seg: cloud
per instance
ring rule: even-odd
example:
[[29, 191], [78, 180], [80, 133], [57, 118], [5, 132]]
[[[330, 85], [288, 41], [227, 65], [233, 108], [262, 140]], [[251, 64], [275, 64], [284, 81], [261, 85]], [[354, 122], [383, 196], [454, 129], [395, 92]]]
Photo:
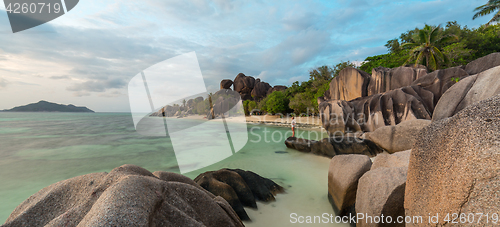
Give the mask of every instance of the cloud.
[[[401, 33], [427, 23], [434, 24], [455, 20], [470, 27], [480, 25], [487, 17], [472, 21], [473, 7], [484, 4], [484, 0], [349, 0], [327, 1], [273, 1], [261, 0], [250, 3], [228, 0], [194, 0], [182, 1], [168, 0], [120, 1], [114, 0], [106, 1], [88, 0], [79, 2], [78, 8], [58, 19], [28, 31], [14, 34], [0, 34], [0, 67], [7, 78], [31, 84], [35, 75], [43, 75], [36, 83], [48, 88], [57, 83], [61, 90], [77, 97], [120, 97], [125, 94], [128, 81], [139, 72], [161, 61], [192, 51], [196, 51], [206, 85], [210, 93], [218, 89], [220, 80], [227, 78], [232, 79], [239, 73], [259, 77], [272, 85], [288, 85], [297, 80], [307, 80], [309, 68], [325, 65], [333, 65], [343, 60], [361, 62], [368, 56], [386, 53], [385, 41], [398, 37]], [[5, 13], [0, 12], [0, 30], [5, 31], [11, 30]], [[0, 78], [0, 88], [5, 88], [10, 82]], [[129, 108], [123, 98], [122, 108]]]
[[8, 86], [9, 82], [10, 81], [5, 80], [7, 79], [1, 78], [0, 79], [0, 89], [6, 88]]
[[51, 76], [50, 79], [58, 80], [63, 79], [72, 79], [70, 77], [66, 75], [61, 75], [63, 76]]
[[116, 88], [124, 88], [128, 81], [118, 78], [113, 78], [115, 79], [101, 80], [97, 80], [87, 81], [82, 83], [78, 83], [71, 86], [66, 89], [69, 91], [78, 91], [99, 92], [103, 92], [107, 89]]

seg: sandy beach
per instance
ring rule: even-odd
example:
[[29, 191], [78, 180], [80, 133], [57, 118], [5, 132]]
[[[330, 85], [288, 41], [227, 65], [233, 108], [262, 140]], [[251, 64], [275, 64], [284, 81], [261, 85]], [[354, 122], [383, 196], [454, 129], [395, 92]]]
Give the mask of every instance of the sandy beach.
[[[290, 127], [291, 123], [291, 117], [282, 117], [278, 115], [253, 115], [251, 116], [246, 116], [245, 119], [247, 123], [273, 125], [277, 126]], [[297, 128], [303, 128], [320, 129], [322, 128], [321, 121], [319, 117], [296, 117], [295, 119], [297, 123]], [[182, 118], [182, 119], [199, 120], [207, 120], [206, 116], [202, 115], [190, 115]], [[242, 122], [242, 117], [229, 117], [224, 119], [227, 121], [236, 122]], [[217, 121], [223, 119], [218, 118], [213, 120]]]

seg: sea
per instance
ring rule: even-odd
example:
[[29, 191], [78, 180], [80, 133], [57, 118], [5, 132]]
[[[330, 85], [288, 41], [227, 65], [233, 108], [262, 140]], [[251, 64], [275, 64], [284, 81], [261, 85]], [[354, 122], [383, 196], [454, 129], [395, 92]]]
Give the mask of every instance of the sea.
[[[151, 136], [139, 134], [136, 130], [130, 113], [52, 113], [44, 112], [34, 113], [0, 112], [0, 223], [4, 223], [16, 206], [41, 189], [59, 181], [85, 174], [97, 172], [110, 172], [113, 168], [126, 164], [138, 165], [150, 171], [167, 171], [181, 173], [170, 136]], [[269, 178], [285, 188], [286, 193], [276, 195], [276, 201], [266, 203], [258, 202], [258, 209], [245, 208], [252, 221], [243, 223], [248, 226], [332, 226], [331, 217], [334, 213], [327, 196], [327, 178], [330, 159], [286, 148], [284, 143], [285, 137], [291, 133], [289, 128], [263, 125], [247, 124], [248, 142], [239, 150], [223, 160], [183, 174], [193, 179], [201, 173], [226, 168], [236, 168], [252, 171], [264, 177]], [[192, 144], [199, 149], [201, 136], [212, 133], [202, 129], [184, 135], [184, 144]], [[303, 138], [314, 136], [322, 138], [327, 136], [320, 131], [298, 129], [295, 133]], [[175, 119], [175, 121], [197, 125], [207, 120], [197, 120]], [[308, 217], [316, 223], [298, 223], [307, 221]], [[348, 224], [334, 224], [333, 226], [348, 226]], [[321, 220], [313, 217], [322, 216]]]

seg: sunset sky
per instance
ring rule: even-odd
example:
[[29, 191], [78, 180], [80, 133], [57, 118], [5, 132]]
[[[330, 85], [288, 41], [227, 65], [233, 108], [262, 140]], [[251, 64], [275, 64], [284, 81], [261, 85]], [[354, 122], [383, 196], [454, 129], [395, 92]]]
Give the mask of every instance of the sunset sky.
[[46, 24], [18, 33], [12, 33], [4, 4], [0, 9], [0, 110], [43, 100], [88, 107], [99, 112], [129, 112], [127, 86], [132, 77], [150, 66], [167, 59], [190, 52], [196, 52], [205, 83], [209, 91], [218, 91], [220, 79], [233, 79], [239, 73], [260, 78], [272, 85], [289, 85], [295, 81], [308, 80], [308, 70], [316, 66], [333, 65], [343, 60], [361, 62], [368, 56], [387, 53], [384, 43], [406, 31], [426, 24], [435, 25], [457, 20], [462, 26], [475, 27], [488, 22], [489, 16], [472, 21], [474, 8], [487, 2], [486, 0], [350, 0], [324, 1], [257, 1], [191, 0], [187, 1], [167, 0], [118, 1], [114, 0], [81, 0], [77, 6], [66, 14]]

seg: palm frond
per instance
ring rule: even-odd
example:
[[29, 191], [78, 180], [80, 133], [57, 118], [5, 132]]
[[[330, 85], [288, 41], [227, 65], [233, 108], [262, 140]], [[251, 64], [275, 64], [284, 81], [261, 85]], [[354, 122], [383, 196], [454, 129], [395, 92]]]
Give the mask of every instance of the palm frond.
[[436, 47], [433, 47], [432, 50], [439, 58], [444, 60], [445, 59], [445, 55]]
[[440, 44], [444, 43], [447, 43], [453, 41], [458, 41], [458, 36], [454, 35], [449, 35], [442, 37], [435, 42]]
[[424, 55], [424, 52], [423, 51], [419, 53], [415, 62], [415, 68], [417, 66], [419, 62], [421, 62], [422, 59]]
[[498, 4], [492, 4], [494, 5], [486, 4], [478, 7], [473, 11], [479, 11], [473, 16], [473, 20], [479, 17], [485, 16], [492, 13], [493, 12], [500, 9], [500, 3], [496, 3]]
[[427, 63], [428, 67], [430, 66], [431, 69], [436, 70], [437, 68], [437, 63], [436, 59], [433, 54], [430, 54], [430, 56], [428, 56]]
[[401, 45], [401, 48], [406, 47], [410, 47], [410, 48], [421, 45], [417, 43], [405, 43]]
[[439, 30], [441, 25], [440, 25], [436, 27], [431, 31], [431, 32], [429, 36], [429, 43], [434, 43], [436, 39], [439, 34]]
[[500, 11], [498, 11], [494, 16], [486, 25], [488, 25], [494, 22], [496, 22], [500, 21]]
[[427, 33], [425, 29], [423, 29], [419, 31], [419, 42], [422, 43], [426, 43], [426, 33]]

